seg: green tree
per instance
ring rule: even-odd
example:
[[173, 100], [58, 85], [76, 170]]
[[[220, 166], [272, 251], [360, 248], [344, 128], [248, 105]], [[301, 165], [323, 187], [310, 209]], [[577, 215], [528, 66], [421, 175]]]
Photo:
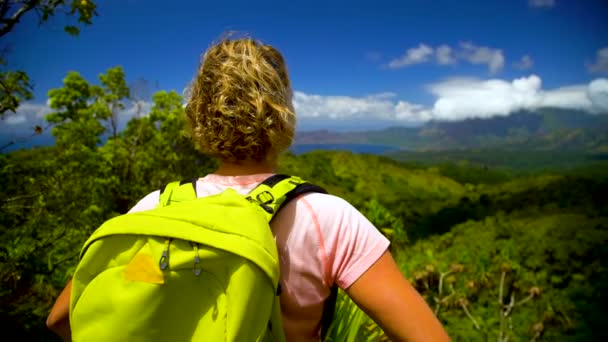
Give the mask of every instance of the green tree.
[[79, 146], [90, 149], [94, 148], [100, 141], [100, 137], [105, 131], [105, 129], [98, 119], [103, 119], [107, 115], [107, 111], [95, 106], [95, 93], [98, 92], [97, 88], [89, 84], [81, 75], [76, 72], [70, 72], [63, 81], [64, 87], [50, 90], [49, 93], [50, 107], [56, 111], [51, 113], [46, 116], [47, 121], [56, 125], [51, 132], [55, 138], [57, 146]]
[[50, 105], [55, 111], [47, 116], [47, 120], [55, 126], [52, 132], [56, 139], [55, 146], [11, 153], [2, 159], [1, 167], [0, 206], [1, 218], [0, 231], [0, 279], [2, 290], [0, 294], [0, 320], [4, 330], [27, 339], [39, 339], [47, 333], [43, 326], [44, 318], [58, 293], [70, 276], [77, 261], [78, 253], [85, 239], [105, 220], [117, 214], [118, 205], [114, 195], [117, 184], [111, 159], [100, 153], [101, 136], [106, 130], [103, 123], [121, 98], [107, 96], [116, 93], [107, 85], [91, 85], [77, 73], [71, 72], [64, 80], [63, 87], [49, 91]]
[[[100, 143], [100, 138], [109, 128], [112, 137], [116, 138], [118, 131], [118, 115], [120, 111], [125, 109], [126, 103], [130, 95], [122, 68], [118, 66], [110, 69], [105, 74], [99, 75], [101, 85], [92, 85], [76, 72], [70, 72], [63, 82], [63, 88], [49, 90], [50, 107], [56, 111], [47, 115], [47, 121], [57, 125], [52, 132], [57, 141], [57, 145], [69, 144], [74, 145], [79, 144], [91, 148]], [[110, 127], [105, 127], [101, 122], [106, 121]]]
[[32, 85], [28, 76], [24, 71], [17, 71], [5, 70], [6, 62], [0, 56], [0, 120], [5, 115], [3, 114], [10, 111], [14, 113], [22, 100], [29, 100], [33, 98], [32, 89]]
[[197, 151], [191, 141], [183, 133], [184, 121], [183, 98], [174, 91], [159, 91], [153, 95], [153, 105], [148, 115], [143, 115], [132, 118], [127, 124], [126, 129], [118, 134], [117, 139], [110, 139], [100, 150], [107, 160], [110, 160], [114, 170], [111, 177], [116, 178], [116, 191], [114, 195], [119, 206], [117, 210], [124, 213], [132, 204], [133, 199], [138, 199], [153, 190], [158, 189], [171, 181], [197, 178], [209, 172], [215, 168], [216, 164], [215, 160]]
[[126, 102], [130, 97], [130, 90], [126, 83], [124, 70], [119, 66], [107, 70], [106, 74], [101, 74], [99, 77], [101, 83], [101, 87], [97, 88], [97, 95], [99, 118], [104, 119], [109, 123], [111, 131], [111, 137], [115, 139], [117, 137], [118, 129], [118, 116], [120, 111], [124, 110], [126, 106]]

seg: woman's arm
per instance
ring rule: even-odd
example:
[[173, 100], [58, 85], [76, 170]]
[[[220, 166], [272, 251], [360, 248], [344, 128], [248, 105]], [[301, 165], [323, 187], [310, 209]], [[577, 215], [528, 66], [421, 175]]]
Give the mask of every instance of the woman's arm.
[[345, 291], [361, 309], [367, 313], [384, 331], [393, 341], [431, 341], [435, 342], [450, 341], [449, 336], [424, 300], [405, 278], [399, 269], [390, 253], [387, 251], [357, 280]]
[[65, 341], [71, 341], [71, 334], [69, 318], [69, 310], [71, 290], [72, 281], [70, 280], [60, 294], [52, 308], [46, 322], [47, 327], [61, 337]]

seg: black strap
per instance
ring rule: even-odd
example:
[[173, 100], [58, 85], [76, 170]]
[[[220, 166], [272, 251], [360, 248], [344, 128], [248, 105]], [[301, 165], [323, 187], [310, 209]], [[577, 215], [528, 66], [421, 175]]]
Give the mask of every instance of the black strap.
[[[328, 332], [334, 317], [338, 291], [338, 286], [335, 283], [330, 289], [330, 294], [324, 304], [320, 325], [321, 323], [321, 340], [324, 340]], [[277, 210], [277, 212], [292, 200], [303, 194], [313, 192], [327, 194], [327, 191], [322, 187], [309, 183], [303, 183], [298, 185], [295, 189], [289, 192], [286, 196], [285, 200]], [[276, 174], [266, 179], [262, 184], [272, 187], [282, 181], [291, 177], [283, 174]]]
[[330, 327], [333, 321], [333, 317], [334, 317], [337, 298], [338, 292], [338, 287], [334, 284], [330, 289], [330, 294], [326, 300], [324, 304], [322, 316], [321, 321], [321, 341], [324, 341], [328, 333]]
[[191, 183], [196, 193], [196, 185], [197, 179], [195, 178], [192, 179], [183, 180], [180, 182], [180, 186], [189, 183]]
[[[293, 190], [288, 193], [285, 198], [284, 202], [281, 204], [276, 212], [279, 213], [279, 210], [289, 203], [292, 200], [299, 196], [304, 194], [313, 192], [327, 194], [327, 191], [323, 188], [319, 186], [312, 184], [308, 183], [304, 183], [299, 185]], [[275, 212], [275, 216], [273, 218], [277, 216]], [[277, 183], [277, 182], [272, 185]]]
[[[179, 182], [179, 186], [183, 185], [187, 183], [191, 183], [194, 189], [194, 190], [196, 194], [196, 185], [197, 179], [195, 178], [192, 179], [182, 180]], [[170, 183], [165, 183], [160, 189], [160, 194], [162, 195], [165, 191], [167, 187]]]
[[281, 174], [276, 174], [274, 175], [269, 177], [260, 184], [262, 184], [272, 187], [281, 181], [290, 177], [289, 175]]

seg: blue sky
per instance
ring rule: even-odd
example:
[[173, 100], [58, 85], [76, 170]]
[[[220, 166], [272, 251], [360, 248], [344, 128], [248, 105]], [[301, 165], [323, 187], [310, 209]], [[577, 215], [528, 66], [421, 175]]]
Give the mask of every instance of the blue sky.
[[0, 134], [5, 138], [18, 127], [30, 126], [44, 115], [47, 90], [61, 86], [61, 79], [71, 70], [78, 71], [91, 82], [97, 82], [97, 75], [116, 65], [122, 65], [130, 82], [142, 78], [150, 81], [152, 89], [173, 89], [182, 92], [194, 74], [201, 53], [225, 31], [235, 30], [247, 33], [278, 48], [286, 58], [293, 84], [300, 129], [359, 129], [418, 124], [433, 119], [449, 120], [509, 114], [517, 110], [553, 106], [599, 112], [608, 111], [608, 4], [603, 0], [418, 1], [285, 1], [281, 2], [247, 1], [213, 2], [203, 1], [109, 0], [98, 3], [98, 17], [75, 38], [63, 33], [65, 18], [59, 17], [40, 27], [32, 12], [1, 42], [11, 48], [7, 58], [12, 67], [25, 69], [35, 83], [35, 99], [21, 108], [18, 114], [0, 123]]

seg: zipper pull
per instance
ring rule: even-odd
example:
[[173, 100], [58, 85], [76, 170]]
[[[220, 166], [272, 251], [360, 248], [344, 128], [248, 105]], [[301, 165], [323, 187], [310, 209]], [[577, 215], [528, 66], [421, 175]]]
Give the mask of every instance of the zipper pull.
[[193, 272], [197, 278], [200, 274], [202, 270], [201, 266], [200, 266], [199, 247], [199, 245], [197, 244], [193, 244], [193, 246], [195, 254], [195, 261], [193, 267]]
[[168, 264], [168, 256], [171, 239], [166, 239], [165, 242], [164, 248], [162, 252], [162, 255], [159, 262], [159, 266], [161, 270], [165, 270], [167, 268]]

